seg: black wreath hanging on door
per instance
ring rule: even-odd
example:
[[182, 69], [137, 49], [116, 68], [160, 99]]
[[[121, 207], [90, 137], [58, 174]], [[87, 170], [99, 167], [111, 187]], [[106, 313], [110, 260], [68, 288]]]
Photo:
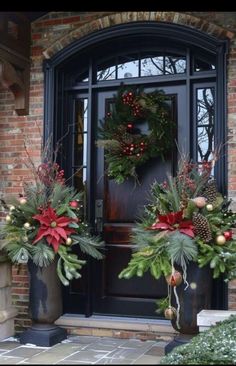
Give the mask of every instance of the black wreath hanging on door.
[[[164, 155], [169, 152], [173, 144], [174, 123], [170, 117], [170, 107], [167, 102], [168, 98], [163, 91], [158, 90], [148, 93], [136, 87], [128, 87], [122, 86], [118, 91], [117, 95], [112, 99], [111, 110], [107, 112], [105, 117], [101, 122], [98, 132], [98, 137], [97, 145], [105, 148], [105, 159], [107, 166], [107, 174], [119, 184], [132, 176], [137, 182], [138, 178], [136, 168], [154, 157], [161, 156], [164, 160]], [[149, 125], [144, 133], [142, 130], [145, 123]]]

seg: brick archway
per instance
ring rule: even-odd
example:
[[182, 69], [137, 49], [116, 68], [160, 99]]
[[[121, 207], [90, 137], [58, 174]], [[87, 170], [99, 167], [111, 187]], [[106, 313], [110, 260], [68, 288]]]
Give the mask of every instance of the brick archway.
[[163, 22], [177, 24], [201, 31], [208, 35], [209, 35], [218, 39], [229, 39], [233, 38], [234, 34], [226, 29], [204, 20], [188, 14], [177, 12], [121, 12], [107, 15], [97, 19], [78, 27], [55, 42], [43, 51], [43, 54], [46, 59], [49, 59], [71, 43], [82, 38], [83, 37], [103, 29], [117, 25], [128, 23], [143, 21], [156, 22]]

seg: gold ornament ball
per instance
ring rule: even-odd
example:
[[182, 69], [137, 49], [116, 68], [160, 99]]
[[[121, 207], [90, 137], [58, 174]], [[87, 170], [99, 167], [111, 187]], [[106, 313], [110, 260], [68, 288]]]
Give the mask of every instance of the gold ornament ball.
[[219, 235], [218, 237], [217, 235], [216, 242], [218, 245], [224, 245], [226, 241], [226, 237], [225, 239], [224, 235]]
[[193, 199], [193, 201], [198, 208], [202, 208], [205, 207], [206, 203], [206, 199], [203, 197], [197, 197]]
[[23, 205], [28, 201], [24, 198], [20, 198], [19, 202], [20, 202], [21, 205]]
[[6, 216], [5, 218], [6, 222], [10, 223], [11, 221], [11, 216], [10, 215], [6, 215]]
[[171, 320], [175, 318], [176, 316], [176, 309], [173, 307], [167, 307], [169, 308], [165, 309], [165, 313], [164, 311], [165, 318]]
[[69, 245], [71, 245], [72, 241], [72, 239], [68, 237], [66, 240], [66, 244]]
[[213, 205], [211, 204], [207, 204], [206, 207], [207, 211], [213, 211]]
[[9, 209], [11, 211], [13, 211], [15, 208], [15, 206], [11, 205]]
[[30, 228], [30, 224], [31, 223], [28, 222], [24, 223], [24, 227], [25, 229], [29, 229]]

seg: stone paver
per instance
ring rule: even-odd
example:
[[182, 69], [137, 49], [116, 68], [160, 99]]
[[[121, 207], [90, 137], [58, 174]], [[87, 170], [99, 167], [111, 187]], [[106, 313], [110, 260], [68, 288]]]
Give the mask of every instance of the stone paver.
[[152, 346], [157, 344], [157, 342], [148, 340], [146, 341], [142, 341], [135, 339], [128, 339], [130, 340], [126, 340], [122, 345], [123, 348], [132, 348], [136, 349], [140, 348], [144, 349], [151, 348]]
[[83, 362], [94, 362], [94, 363], [103, 357], [108, 355], [108, 352], [106, 351], [94, 350], [84, 350], [77, 352], [68, 357], [67, 356], [67, 360], [71, 360]]
[[5, 351], [4, 356], [11, 356], [18, 357], [29, 358], [34, 355], [38, 354], [42, 352], [42, 349], [38, 348], [35, 348], [22, 346], [9, 351]]
[[117, 365], [122, 364], [130, 364], [130, 360], [123, 359], [111, 358], [107, 358], [105, 357], [101, 359], [95, 364], [113, 364]]
[[3, 350], [10, 349], [8, 350], [16, 348], [20, 346], [20, 343], [16, 341], [9, 341], [5, 340], [7, 341], [1, 341], [0, 344], [0, 349]]
[[23, 345], [19, 343], [17, 338], [11, 337], [0, 342], [0, 364], [19, 364], [23, 365], [44, 364], [72, 365], [91, 364], [154, 364], [158, 365], [164, 353], [164, 347], [169, 342], [160, 340], [155, 341], [151, 340], [142, 341], [137, 339], [125, 339], [96, 336], [68, 336], [68, 338], [62, 342], [51, 347], [40, 347], [30, 344]]
[[145, 353], [146, 355], [159, 356], [164, 356], [165, 346], [167, 344], [166, 342], [164, 346], [162, 345], [156, 345], [154, 346], [149, 350]]
[[9, 357], [1, 356], [0, 359], [0, 364], [8, 364], [12, 365], [13, 364], [17, 364], [24, 360], [24, 358], [20, 357]]
[[64, 344], [60, 343], [51, 347], [47, 350], [47, 353], [50, 353], [59, 354], [65, 357], [70, 355], [74, 353], [84, 349], [85, 348], [87, 349], [88, 345], [89, 346], [91, 345], [81, 344], [76, 343], [78, 344], [74, 343], [68, 343]]
[[142, 364], [140, 365], [149, 364], [153, 364], [157, 365], [160, 364], [161, 357], [158, 357], [154, 356], [156, 357], [152, 356], [144, 355], [140, 357], [136, 360], [135, 360], [133, 364]]
[[118, 348], [113, 351], [109, 353], [110, 354], [105, 357], [112, 358], [121, 359], [134, 360], [138, 357], [145, 353], [143, 349], [125, 348]]

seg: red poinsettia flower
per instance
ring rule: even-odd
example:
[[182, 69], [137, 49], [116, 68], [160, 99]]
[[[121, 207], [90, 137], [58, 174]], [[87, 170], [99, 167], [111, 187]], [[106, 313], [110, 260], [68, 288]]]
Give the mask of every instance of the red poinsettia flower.
[[177, 230], [180, 232], [193, 238], [195, 236], [193, 230], [194, 227], [191, 220], [183, 220], [183, 211], [180, 211], [176, 212], [172, 212], [166, 215], [158, 215], [157, 220], [151, 227], [152, 230], [165, 230], [172, 231]]
[[32, 244], [34, 244], [40, 240], [45, 237], [49, 245], [52, 245], [55, 252], [57, 252], [60, 244], [66, 241], [68, 236], [76, 231], [72, 228], [67, 227], [69, 224], [75, 221], [74, 219], [69, 217], [63, 216], [58, 216], [53, 208], [49, 206], [47, 209], [42, 210], [42, 213], [37, 215], [33, 216], [33, 218], [39, 221], [41, 225], [39, 229], [36, 237]]

